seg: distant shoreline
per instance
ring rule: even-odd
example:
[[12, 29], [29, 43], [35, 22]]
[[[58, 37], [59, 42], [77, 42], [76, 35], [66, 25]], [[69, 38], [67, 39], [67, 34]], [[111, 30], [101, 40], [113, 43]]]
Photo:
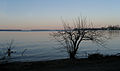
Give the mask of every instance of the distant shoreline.
[[[55, 30], [43, 29], [37, 29], [33, 30], [35, 29], [31, 30], [27, 30], [17, 29], [0, 29], [0, 31], [65, 31], [63, 30]], [[103, 28], [105, 29], [101, 28], [91, 28], [93, 29], [89, 28], [85, 28], [85, 30], [120, 30], [120, 29], [111, 29]], [[77, 29], [72, 29], [75, 30]], [[83, 30], [83, 29], [82, 28], [82, 30]]]
[[14, 30], [0, 30], [1, 31], [61, 31], [59, 30], [16, 30], [12, 29]]

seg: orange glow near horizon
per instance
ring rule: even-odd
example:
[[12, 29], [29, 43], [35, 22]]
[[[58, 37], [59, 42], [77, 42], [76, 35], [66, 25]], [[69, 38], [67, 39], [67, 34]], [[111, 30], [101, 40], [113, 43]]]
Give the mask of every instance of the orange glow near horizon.
[[[54, 30], [58, 30], [62, 29], [62, 26], [52, 25], [48, 25], [44, 26], [46, 25], [42, 26], [44, 25], [40, 26], [34, 26], [36, 25], [32, 26], [28, 26], [20, 27], [10, 26], [6, 26], [0, 27], [0, 29], [20, 29], [25, 30], [38, 29], [45, 29]], [[0, 24], [0, 26], [1, 26], [1, 25]]]

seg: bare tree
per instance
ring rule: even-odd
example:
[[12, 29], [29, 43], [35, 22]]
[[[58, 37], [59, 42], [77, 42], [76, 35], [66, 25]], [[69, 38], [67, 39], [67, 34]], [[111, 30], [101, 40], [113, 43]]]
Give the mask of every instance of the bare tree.
[[92, 23], [90, 22], [91, 23], [87, 22], [87, 21], [86, 17], [80, 17], [73, 19], [73, 22], [71, 22], [75, 25], [71, 26], [70, 25], [70, 24], [66, 22], [63, 20], [62, 19], [63, 27], [64, 27], [63, 30], [52, 33], [52, 36], [59, 42], [60, 42], [63, 47], [66, 48], [69, 55], [69, 58], [72, 59], [76, 59], [76, 57], [75, 57], [78, 50], [80, 46], [80, 43], [84, 40], [89, 40], [87, 41], [91, 40], [91, 41], [101, 45], [104, 46], [104, 41], [106, 38], [101, 31], [97, 30], [95, 30]]
[[15, 51], [13, 51], [14, 45], [14, 40], [10, 40], [10, 41], [5, 44], [4, 44], [3, 48], [6, 47], [5, 51], [4, 49], [3, 51], [4, 51], [0, 56], [0, 62], [4, 62], [5, 60], [5, 62], [9, 60], [11, 56], [11, 54], [15, 53]]
[[7, 48], [7, 52], [6, 53], [8, 57], [10, 57], [12, 53], [15, 53], [11, 50], [15, 47], [13, 46], [14, 40], [10, 40], [10, 42], [6, 44], [8, 45]]

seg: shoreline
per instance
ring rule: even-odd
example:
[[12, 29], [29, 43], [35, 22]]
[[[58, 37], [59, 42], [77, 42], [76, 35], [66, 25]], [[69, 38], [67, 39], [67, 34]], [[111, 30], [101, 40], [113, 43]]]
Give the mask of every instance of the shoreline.
[[41, 61], [25, 62], [15, 62], [3, 64], [0, 64], [0, 69], [3, 71], [120, 71], [120, 56], [116, 56], [118, 57], [108, 57], [100, 59], [92, 59], [86, 58], [73, 60], [67, 59], [61, 59], [46, 61]]

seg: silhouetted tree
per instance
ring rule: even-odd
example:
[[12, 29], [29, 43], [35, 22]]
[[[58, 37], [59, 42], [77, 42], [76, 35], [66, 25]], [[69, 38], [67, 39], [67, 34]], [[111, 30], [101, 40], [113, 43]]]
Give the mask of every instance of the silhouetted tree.
[[66, 48], [69, 55], [69, 58], [72, 59], [76, 59], [76, 57], [75, 57], [79, 47], [80, 43], [84, 40], [90, 40], [94, 42], [103, 46], [104, 44], [104, 39], [107, 37], [104, 37], [103, 33], [101, 31], [97, 30], [93, 30], [92, 27], [93, 29], [93, 25], [90, 21], [90, 23], [88, 23], [86, 17], [79, 17], [75, 19], [73, 19], [73, 24], [75, 25], [71, 26], [69, 26], [71, 25], [63, 20], [62, 21], [64, 29], [63, 30], [52, 33], [52, 35], [57, 41], [61, 43], [61, 46], [62, 44], [64, 48]]
[[7, 52], [6, 53], [8, 57], [10, 57], [12, 53], [15, 53], [11, 50], [15, 47], [13, 46], [14, 40], [10, 40], [10, 42], [6, 45], [8, 45], [7, 48]]
[[112, 25], [114, 26], [110, 25], [106, 28], [109, 30], [120, 30], [120, 29], [119, 25]]
[[14, 46], [13, 43], [14, 45], [14, 40], [11, 40], [5, 44], [4, 47], [6, 47], [6, 49], [0, 56], [0, 61], [3, 62], [5, 61], [3, 60], [7, 61], [5, 60], [9, 61], [8, 60], [11, 56], [12, 53], [15, 53], [15, 51], [13, 51]]

